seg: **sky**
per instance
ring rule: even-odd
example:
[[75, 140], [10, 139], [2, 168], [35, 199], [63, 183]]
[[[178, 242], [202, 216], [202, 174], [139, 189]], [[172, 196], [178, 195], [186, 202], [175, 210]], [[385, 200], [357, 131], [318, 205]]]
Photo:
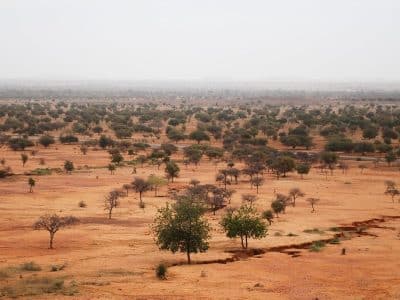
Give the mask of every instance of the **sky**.
[[390, 0], [233, 0], [48, 0], [0, 0], [0, 79], [67, 80], [194, 80], [253, 81], [276, 80], [366, 81], [400, 81], [400, 0]]

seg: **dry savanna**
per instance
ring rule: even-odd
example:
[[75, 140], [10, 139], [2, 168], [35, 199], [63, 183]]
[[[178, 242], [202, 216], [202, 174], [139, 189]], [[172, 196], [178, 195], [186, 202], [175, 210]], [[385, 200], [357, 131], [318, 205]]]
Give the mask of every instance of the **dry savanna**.
[[388, 101], [322, 101], [281, 104], [256, 100], [220, 101], [192, 101], [177, 98], [170, 101], [143, 99], [114, 101], [108, 100], [39, 100], [6, 99], [0, 105], [0, 298], [49, 299], [400, 299], [400, 192], [399, 163], [400, 107]]

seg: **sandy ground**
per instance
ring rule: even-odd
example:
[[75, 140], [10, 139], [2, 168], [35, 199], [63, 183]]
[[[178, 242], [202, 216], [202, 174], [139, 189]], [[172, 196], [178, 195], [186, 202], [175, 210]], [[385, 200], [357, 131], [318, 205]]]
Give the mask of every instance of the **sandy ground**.
[[[303, 249], [297, 258], [280, 252], [269, 252], [226, 264], [212, 264], [182, 265], [169, 268], [168, 279], [161, 281], [155, 278], [154, 269], [159, 262], [177, 263], [185, 260], [185, 254], [174, 254], [158, 250], [151, 235], [150, 226], [158, 208], [170, 200], [167, 196], [167, 188], [162, 188], [157, 198], [152, 191], [144, 195], [145, 209], [138, 208], [138, 195], [133, 192], [121, 200], [121, 207], [115, 209], [112, 220], [108, 220], [103, 207], [104, 196], [111, 190], [132, 181], [131, 167], [119, 168], [113, 176], [103, 167], [109, 163], [109, 155], [104, 151], [91, 151], [84, 157], [77, 146], [57, 146], [42, 149], [22, 167], [19, 154], [0, 148], [0, 154], [18, 175], [0, 181], [0, 269], [31, 261], [38, 263], [43, 269], [37, 276], [63, 276], [67, 282], [74, 280], [78, 283], [79, 292], [76, 296], [42, 295], [37, 298], [126, 299], [250, 299], [400, 299], [400, 242], [399, 237], [400, 219], [387, 220], [382, 228], [368, 228], [370, 234], [346, 240], [339, 245], [329, 245], [316, 253]], [[399, 170], [382, 165], [375, 169], [371, 163], [362, 175], [355, 161], [346, 175], [337, 170], [327, 179], [314, 168], [303, 180], [295, 173], [279, 180], [267, 174], [255, 205], [260, 212], [270, 206], [275, 193], [287, 193], [291, 187], [300, 187], [307, 195], [299, 199], [295, 208], [290, 207], [270, 226], [267, 237], [260, 240], [250, 240], [249, 247], [267, 249], [274, 246], [297, 244], [331, 237], [334, 233], [329, 228], [383, 216], [400, 216], [400, 203], [392, 203], [390, 197], [384, 195], [384, 180], [391, 179], [397, 181]], [[240, 241], [226, 238], [217, 223], [225, 211], [221, 210], [214, 217], [210, 212], [207, 216], [213, 226], [210, 250], [206, 253], [193, 255], [193, 262], [228, 258], [233, 255], [228, 250], [240, 249]], [[71, 214], [80, 218], [81, 224], [56, 233], [54, 250], [48, 250], [48, 232], [31, 230], [37, 217], [47, 212], [56, 212], [63, 216]], [[44, 158], [48, 167], [62, 167], [63, 161], [70, 158], [78, 167], [89, 166], [70, 174], [55, 174], [48, 176], [35, 176], [37, 183], [33, 193], [28, 192], [27, 176], [21, 174], [39, 167], [39, 158]], [[216, 169], [225, 167], [204, 160], [197, 168], [181, 166], [181, 175], [172, 186], [185, 186], [192, 177], [204, 183], [214, 183]], [[241, 203], [241, 194], [255, 192], [243, 176], [238, 184], [229, 187], [237, 190], [230, 205], [237, 208]], [[150, 174], [164, 175], [162, 168], [148, 166], [138, 169], [136, 176], [146, 177]], [[308, 196], [320, 198], [314, 214], [305, 200]], [[67, 263], [65, 270], [50, 273], [50, 265]], [[0, 279], [0, 287], [13, 284], [15, 278]], [[305, 229], [319, 228], [321, 233], [304, 233]], [[77, 203], [82, 200], [87, 203], [87, 208], [79, 208]], [[348, 254], [340, 256], [341, 248], [346, 248]]]

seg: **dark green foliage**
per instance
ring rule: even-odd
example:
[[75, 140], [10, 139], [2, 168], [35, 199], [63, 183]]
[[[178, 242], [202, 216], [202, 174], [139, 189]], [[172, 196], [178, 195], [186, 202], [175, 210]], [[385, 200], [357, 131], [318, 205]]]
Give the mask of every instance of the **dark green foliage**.
[[156, 266], [155, 274], [156, 272], [156, 277], [159, 279], [166, 279], [167, 270], [167, 266], [165, 264], [161, 263]]
[[17, 138], [13, 138], [9, 139], [8, 143], [11, 149], [15, 151], [20, 150], [25, 150], [25, 148], [30, 147], [34, 145], [33, 142], [26, 138], [22, 138], [21, 137]]
[[53, 137], [48, 135], [44, 135], [40, 137], [39, 142], [42, 145], [47, 148], [50, 145], [55, 143], [55, 141]]
[[176, 179], [179, 175], [180, 169], [178, 165], [173, 161], [170, 161], [166, 163], [165, 172], [169, 181], [170, 179], [172, 183], [173, 182], [175, 177]]
[[231, 238], [240, 237], [241, 241], [242, 248], [248, 248], [248, 239], [251, 238], [260, 239], [266, 236], [267, 230], [267, 226], [262, 219], [257, 213], [255, 209], [250, 205], [243, 205], [237, 210], [229, 210], [223, 218], [220, 223], [226, 233], [227, 237]]
[[154, 221], [153, 231], [156, 238], [156, 242], [159, 248], [163, 250], [169, 250], [174, 253], [179, 251], [186, 253], [189, 265], [191, 263], [190, 254], [207, 251], [209, 247], [208, 241], [210, 238], [210, 226], [205, 218], [203, 219], [204, 207], [198, 203], [187, 197], [179, 199], [174, 205], [166, 205], [166, 207], [159, 209], [156, 217]]

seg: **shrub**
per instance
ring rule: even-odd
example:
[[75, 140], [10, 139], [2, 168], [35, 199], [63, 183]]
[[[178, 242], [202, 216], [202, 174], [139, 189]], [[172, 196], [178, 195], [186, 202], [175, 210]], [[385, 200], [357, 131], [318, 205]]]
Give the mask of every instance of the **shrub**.
[[86, 208], [87, 206], [86, 201], [85, 203], [82, 199], [78, 204], [80, 208]]
[[317, 228], [312, 228], [314, 229], [306, 229], [303, 231], [304, 233], [315, 234], [324, 234], [324, 231], [321, 230]]
[[51, 272], [55, 272], [63, 270], [66, 266], [65, 262], [64, 264], [60, 265], [51, 265]]
[[159, 264], [158, 264], [155, 271], [156, 273], [157, 278], [162, 279], [166, 279], [167, 267], [165, 264], [161, 263]]
[[313, 242], [309, 249], [309, 251], [313, 252], [317, 252], [321, 251], [324, 246], [325, 248], [325, 243], [321, 241], [316, 241], [314, 242]]
[[37, 264], [35, 262], [31, 261], [32, 262], [27, 262], [23, 263], [20, 267], [21, 270], [26, 271], [41, 271], [41, 267]]

